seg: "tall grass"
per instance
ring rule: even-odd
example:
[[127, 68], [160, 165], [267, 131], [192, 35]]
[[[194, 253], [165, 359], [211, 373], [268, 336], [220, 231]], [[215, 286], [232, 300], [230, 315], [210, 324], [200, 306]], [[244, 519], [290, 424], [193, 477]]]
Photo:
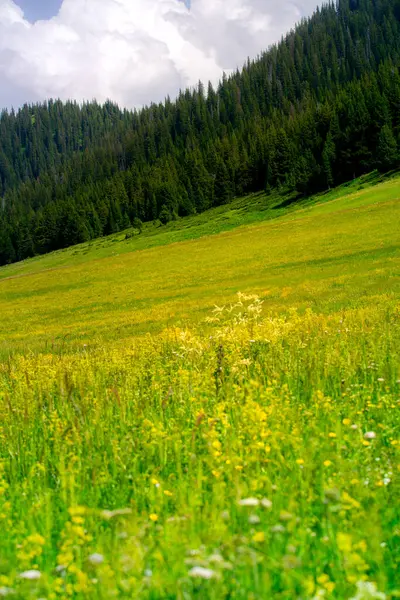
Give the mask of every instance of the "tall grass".
[[0, 584], [20, 598], [213, 598], [384, 598], [378, 594], [366, 596], [368, 588], [392, 598], [398, 593], [399, 529], [398, 481], [399, 471], [400, 332], [398, 303], [387, 297], [366, 307], [325, 315], [292, 311], [287, 317], [262, 316], [258, 297], [240, 295], [235, 305], [215, 310], [205, 324], [191, 329], [172, 329], [159, 336], [147, 336], [124, 347], [109, 345], [94, 350], [61, 355], [17, 356], [2, 365], [0, 374], [1, 450], [0, 518], [3, 533], [0, 537]]

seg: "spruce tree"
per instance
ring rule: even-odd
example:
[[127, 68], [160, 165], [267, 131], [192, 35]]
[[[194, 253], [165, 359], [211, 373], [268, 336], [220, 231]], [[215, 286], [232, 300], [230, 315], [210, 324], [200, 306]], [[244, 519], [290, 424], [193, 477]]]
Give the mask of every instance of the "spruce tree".
[[377, 150], [377, 167], [383, 172], [390, 170], [397, 166], [398, 166], [399, 152], [398, 154], [397, 142], [389, 125], [384, 125], [380, 131]]

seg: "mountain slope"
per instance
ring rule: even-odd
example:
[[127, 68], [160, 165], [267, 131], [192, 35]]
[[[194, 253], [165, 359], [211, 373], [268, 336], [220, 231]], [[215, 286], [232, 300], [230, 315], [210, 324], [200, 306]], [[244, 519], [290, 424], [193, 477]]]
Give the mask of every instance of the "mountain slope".
[[303, 194], [325, 189], [375, 168], [385, 171], [398, 165], [400, 78], [398, 69], [400, 53], [400, 4], [399, 0], [366, 1], [342, 0], [336, 5], [330, 4], [318, 10], [275, 46], [228, 79], [224, 77], [216, 91], [199, 84], [198, 89], [182, 92], [176, 101], [152, 106], [136, 114], [121, 110], [109, 103], [102, 107], [92, 103], [82, 106], [52, 102], [42, 106], [25, 107], [16, 114], [3, 113], [0, 120], [0, 188], [3, 194], [3, 209], [0, 218], [0, 265], [119, 231], [140, 220], [149, 221], [159, 218], [162, 222], [227, 203], [235, 196], [254, 191], [282, 187]]
[[[317, 311], [331, 312], [372, 302], [371, 298], [395, 297], [399, 290], [400, 251], [398, 229], [400, 206], [399, 202], [400, 178], [396, 177], [371, 187], [367, 179], [303, 202], [297, 208], [292, 205], [280, 209], [277, 196], [271, 209], [265, 210], [266, 196], [248, 199], [248, 206], [243, 206], [244, 200], [233, 204], [238, 213], [232, 227], [229, 223], [230, 210], [214, 209], [201, 217], [189, 217], [188, 222], [172, 223], [167, 228], [146, 227], [142, 235], [126, 240], [124, 235], [115, 235], [0, 269], [0, 303], [2, 310], [0, 329], [0, 350], [42, 350], [52, 344], [70, 346], [95, 345], [159, 331], [170, 325], [196, 322], [212, 310], [215, 304], [222, 305], [230, 301], [237, 291], [259, 294], [263, 300], [265, 312], [275, 314], [294, 307], [301, 310], [311, 306]], [[236, 227], [247, 219], [252, 224]]]

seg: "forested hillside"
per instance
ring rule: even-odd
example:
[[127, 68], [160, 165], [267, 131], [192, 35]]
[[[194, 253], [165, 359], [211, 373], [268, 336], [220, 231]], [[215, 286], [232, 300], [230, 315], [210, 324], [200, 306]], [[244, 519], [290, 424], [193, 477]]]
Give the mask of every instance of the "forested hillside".
[[176, 101], [151, 106], [138, 112], [122, 111], [111, 103], [101, 106], [93, 102], [82, 106], [54, 101], [38, 106], [26, 106], [16, 113], [2, 112], [0, 119], [0, 193], [2, 200], [0, 219], [0, 265], [119, 231], [139, 219], [143, 221], [159, 218], [163, 222], [230, 201], [236, 195], [281, 186], [304, 194], [326, 189], [375, 168], [385, 171], [397, 166], [400, 137], [400, 0], [339, 0], [320, 9], [309, 19], [302, 22], [279, 43], [229, 77], [224, 77], [217, 89], [199, 83], [196, 89], [182, 92]]

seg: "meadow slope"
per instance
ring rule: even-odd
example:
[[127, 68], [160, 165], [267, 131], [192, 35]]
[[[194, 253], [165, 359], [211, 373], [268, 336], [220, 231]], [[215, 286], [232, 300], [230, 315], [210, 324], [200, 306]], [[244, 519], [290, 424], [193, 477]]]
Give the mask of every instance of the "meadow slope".
[[170, 599], [389, 600], [400, 597], [399, 422], [400, 394], [400, 179], [395, 177], [372, 186], [369, 178], [296, 205], [277, 197], [255, 196], [161, 229], [147, 227], [142, 235], [126, 240], [123, 234], [0, 269], [0, 526], [0, 595], [21, 599]]
[[203, 318], [216, 305], [231, 301], [238, 291], [255, 292], [263, 299], [265, 312], [281, 312], [292, 306], [301, 309], [311, 307], [318, 311], [334, 311], [350, 304], [359, 304], [365, 296], [399, 293], [399, 252], [400, 180], [395, 178], [375, 186], [363, 188], [359, 180], [349, 188], [345, 187], [315, 199], [281, 208], [281, 199], [256, 196], [196, 217], [181, 220], [167, 228], [148, 227], [142, 235], [126, 240], [122, 234], [0, 269], [0, 301], [2, 312], [0, 327], [0, 350], [24, 348], [31, 350], [61, 343], [92, 344], [102, 340], [120, 339], [161, 330], [165, 327], [193, 323]]

